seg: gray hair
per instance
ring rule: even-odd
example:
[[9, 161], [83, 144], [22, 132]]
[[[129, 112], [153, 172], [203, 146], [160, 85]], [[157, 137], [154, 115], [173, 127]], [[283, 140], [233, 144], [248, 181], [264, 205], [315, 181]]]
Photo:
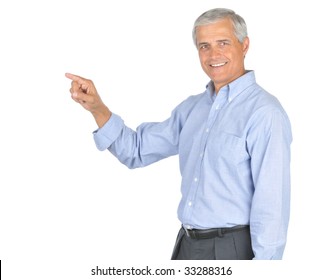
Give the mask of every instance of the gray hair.
[[232, 22], [234, 27], [234, 32], [238, 40], [242, 43], [247, 36], [247, 27], [245, 22], [243, 18], [237, 14], [232, 10], [223, 8], [217, 8], [205, 12], [198, 17], [194, 23], [192, 35], [194, 43], [197, 46], [196, 30], [198, 26], [201, 26], [211, 24], [223, 19], [227, 18], [231, 19]]

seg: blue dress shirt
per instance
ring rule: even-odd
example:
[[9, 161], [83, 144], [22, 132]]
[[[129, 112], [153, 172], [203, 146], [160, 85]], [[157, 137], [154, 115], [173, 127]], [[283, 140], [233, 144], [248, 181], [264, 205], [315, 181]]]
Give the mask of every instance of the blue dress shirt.
[[256, 259], [281, 259], [285, 248], [290, 208], [290, 147], [292, 140], [291, 126], [286, 113], [277, 99], [258, 85], [253, 70], [222, 88], [216, 96], [214, 92], [213, 82], [209, 83], [204, 93], [189, 97], [175, 108], [167, 120], [157, 123], [143, 123], [134, 131], [126, 126], [118, 115], [113, 114], [108, 122], [101, 128], [94, 132], [94, 139], [99, 150], [107, 149], [129, 168], [142, 167], [178, 153], [182, 178], [181, 190], [182, 196], [178, 209], [178, 218], [186, 228], [206, 229], [210, 228], [231, 227], [237, 225], [250, 225], [253, 251]]

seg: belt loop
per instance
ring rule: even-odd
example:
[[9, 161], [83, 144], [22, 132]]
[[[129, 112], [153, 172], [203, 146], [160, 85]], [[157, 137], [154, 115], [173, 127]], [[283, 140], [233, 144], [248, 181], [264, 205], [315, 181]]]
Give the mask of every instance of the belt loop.
[[190, 235], [188, 229], [184, 226], [182, 226], [187, 236], [190, 237]]
[[219, 228], [218, 231], [218, 237], [221, 237], [219, 238], [223, 237], [224, 234], [223, 233], [221, 228]]

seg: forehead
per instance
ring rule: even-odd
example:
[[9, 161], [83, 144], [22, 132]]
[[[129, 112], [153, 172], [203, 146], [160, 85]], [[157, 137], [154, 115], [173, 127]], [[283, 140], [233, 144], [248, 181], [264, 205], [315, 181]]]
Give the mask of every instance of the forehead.
[[223, 19], [213, 23], [205, 25], [199, 26], [196, 29], [196, 34], [197, 42], [206, 41], [218, 40], [227, 39], [237, 39], [234, 32], [233, 22], [229, 19]]

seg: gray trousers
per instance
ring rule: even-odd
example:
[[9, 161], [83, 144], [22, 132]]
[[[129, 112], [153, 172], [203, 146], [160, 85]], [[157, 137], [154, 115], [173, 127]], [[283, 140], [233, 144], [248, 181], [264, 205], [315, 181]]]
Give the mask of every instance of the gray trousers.
[[239, 231], [227, 233], [221, 236], [207, 239], [193, 239], [187, 236], [184, 229], [182, 227], [178, 234], [176, 242], [171, 259], [174, 260], [251, 260], [254, 256], [251, 245], [251, 241], [249, 227]]

